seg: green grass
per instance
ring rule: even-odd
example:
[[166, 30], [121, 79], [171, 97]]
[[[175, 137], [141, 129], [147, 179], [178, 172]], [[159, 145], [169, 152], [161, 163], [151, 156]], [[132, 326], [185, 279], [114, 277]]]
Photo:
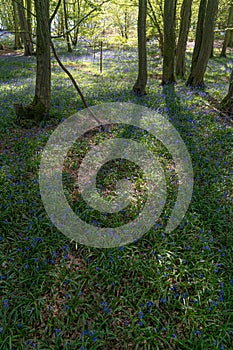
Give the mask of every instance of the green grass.
[[[166, 149], [150, 135], [124, 128], [113, 127], [108, 134], [93, 132], [75, 144], [64, 165], [64, 185], [67, 197], [75, 211], [79, 211], [87, 221], [103, 225], [120, 225], [136, 216], [146, 199], [146, 184], [140, 169], [129, 162], [111, 162], [102, 169], [97, 179], [97, 184], [103, 185], [103, 196], [115, 196], [115, 183], [122, 176], [134, 176], [135, 191], [126, 215], [104, 216], [88, 208], [81, 200], [75, 188], [77, 166], [92, 144], [121, 135], [138, 139], [158, 155], [165, 171], [168, 190], [168, 200], [161, 216], [154, 227], [138, 241], [121, 248], [99, 249], [83, 246], [70, 241], [54, 227], [47, 216], [40, 197], [38, 174], [42, 149], [56, 125], [23, 129], [18, 127], [12, 104], [18, 101], [28, 103], [33, 98], [35, 79], [35, 58], [13, 57], [0, 57], [0, 103], [1, 107], [0, 130], [0, 189], [1, 195], [0, 230], [0, 296], [0, 350], [37, 349], [41, 350], [72, 349], [196, 349], [232, 349], [233, 337], [233, 283], [232, 234], [233, 230], [232, 211], [232, 125], [204, 104], [206, 94], [188, 90], [180, 80], [177, 85], [163, 88], [153, 76], [161, 73], [161, 59], [155, 57], [154, 52], [149, 58], [148, 96], [137, 98], [130, 93], [136, 77], [137, 56], [134, 50], [105, 57], [103, 75], [99, 74], [98, 62], [79, 62], [75, 55], [62, 54], [62, 58], [69, 67], [82, 88], [90, 105], [119, 101], [131, 102], [144, 105], [159, 111], [176, 127], [186, 144], [192, 157], [194, 173], [194, 190], [191, 204], [185, 217], [179, 227], [168, 235], [164, 231], [177, 191], [177, 176], [171, 170], [171, 158]], [[52, 114], [57, 117], [57, 123], [83, 108], [80, 100], [70, 82], [54, 61], [52, 63]], [[225, 95], [232, 57], [226, 59], [211, 59], [206, 76], [207, 92], [219, 100]]]

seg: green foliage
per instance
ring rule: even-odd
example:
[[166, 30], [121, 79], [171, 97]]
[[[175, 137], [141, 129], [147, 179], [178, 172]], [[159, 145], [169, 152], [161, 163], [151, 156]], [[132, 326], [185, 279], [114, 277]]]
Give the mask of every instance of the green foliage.
[[[208, 93], [220, 100], [225, 94], [232, 58], [211, 60], [206, 74], [207, 92], [190, 91], [181, 81], [176, 86], [162, 87], [155, 77], [162, 72], [161, 58], [149, 49], [149, 82], [146, 96], [139, 98], [131, 94], [137, 68], [137, 51], [133, 48], [104, 51], [104, 74], [99, 74], [99, 61], [91, 56], [80, 57], [77, 53], [64, 54], [64, 47], [59, 49], [62, 59], [72, 72], [84, 91], [90, 105], [106, 102], [123, 101], [141, 104], [157, 110], [168, 118], [180, 133], [190, 152], [193, 164], [195, 180], [192, 202], [181, 225], [171, 234], [164, 234], [164, 226], [176, 196], [177, 176], [171, 172], [171, 158], [163, 147], [150, 136], [135, 131], [135, 137], [160, 155], [159, 159], [165, 170], [169, 195], [165, 210], [153, 229], [140, 240], [120, 249], [94, 249], [71, 242], [52, 225], [41, 202], [38, 180], [38, 172], [42, 150], [52, 131], [62, 118], [68, 117], [83, 107], [79, 98], [67, 78], [53, 60], [52, 65], [52, 112], [57, 118], [55, 125], [25, 129], [18, 126], [13, 111], [13, 102], [29, 103], [34, 92], [35, 58], [15, 57], [0, 57], [0, 103], [1, 107], [0, 130], [0, 177], [1, 204], [0, 264], [1, 268], [0, 341], [2, 350], [31, 348], [48, 349], [131, 349], [230, 349], [232, 342], [232, 320], [231, 316], [233, 284], [232, 277], [232, 159], [232, 125], [222, 118], [206, 104]], [[131, 136], [133, 130], [114, 128], [106, 134], [93, 133], [78, 141], [66, 159], [63, 182], [67, 197], [74, 209], [79, 207], [74, 195], [75, 173], [79, 160], [74, 155], [83, 157], [93, 144], [106, 137]], [[143, 203], [145, 184], [139, 170], [130, 164], [107, 164], [97, 179], [104, 185], [106, 193], [116, 194], [114, 184], [119, 175], [135, 176], [138, 204], [134, 200], [128, 215], [133, 216]], [[89, 212], [88, 220], [100, 220], [98, 216], [92, 217], [93, 213]], [[122, 223], [122, 217], [117, 217], [114, 224]], [[112, 223], [111, 218], [106, 218], [106, 224]]]

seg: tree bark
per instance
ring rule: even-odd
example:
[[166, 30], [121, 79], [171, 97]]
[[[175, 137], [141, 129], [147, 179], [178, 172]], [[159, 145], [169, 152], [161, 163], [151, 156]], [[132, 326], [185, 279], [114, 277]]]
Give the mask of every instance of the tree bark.
[[63, 0], [63, 4], [64, 16], [65, 27], [66, 35], [65, 34], [67, 44], [67, 48], [68, 52], [72, 52], [72, 49], [70, 41], [69, 33], [67, 33], [69, 29], [68, 26], [68, 20], [67, 13], [66, 0]]
[[185, 75], [186, 66], [185, 63], [185, 57], [187, 42], [189, 29], [190, 25], [192, 9], [192, 1], [194, 0], [183, 0], [183, 1], [181, 9], [181, 19], [179, 37], [177, 46], [176, 51], [176, 72], [177, 76], [181, 76], [183, 78]]
[[229, 9], [229, 15], [227, 24], [227, 29], [226, 30], [223, 44], [222, 49], [220, 56], [221, 57], [226, 57], [226, 53], [227, 47], [231, 47], [231, 39], [233, 32], [233, 30], [229, 29], [228, 28], [231, 28], [233, 25], [233, 4], [232, 4]]
[[17, 2], [17, 6], [20, 23], [21, 33], [21, 37], [23, 42], [24, 48], [24, 54], [25, 56], [29, 56], [33, 55], [33, 48], [31, 40], [28, 26], [25, 14], [24, 5], [23, 0], [18, 0]]
[[12, 0], [13, 16], [14, 30], [15, 34], [14, 41], [14, 48], [15, 50], [20, 49], [22, 49], [22, 47], [20, 35], [20, 24], [18, 14], [16, 1]]
[[227, 94], [222, 101], [221, 100], [220, 107], [221, 111], [232, 116], [233, 116], [233, 68], [230, 77], [230, 82], [228, 92]]
[[[214, 33], [215, 18], [217, 13], [218, 7], [218, 0], [209, 0], [205, 7], [206, 0], [201, 0], [200, 4], [199, 13], [199, 20], [200, 22], [196, 34], [196, 39], [192, 62], [191, 72], [187, 81], [188, 86], [197, 88], [200, 87], [204, 87], [204, 76], [211, 53], [212, 45], [213, 45]], [[203, 25], [200, 24], [203, 23]]]
[[36, 57], [37, 61], [36, 80], [35, 95], [32, 103], [27, 106], [23, 106], [22, 104], [17, 104], [14, 106], [17, 115], [21, 124], [26, 126], [30, 120], [32, 121], [28, 124], [40, 122], [48, 117], [50, 108], [51, 98], [51, 78], [50, 45], [50, 36], [49, 13], [49, 0], [35, 0], [35, 6], [37, 26], [36, 30], [37, 42], [37, 53]]
[[145, 90], [147, 82], [147, 59], [146, 38], [146, 26], [147, 4], [147, 0], [139, 0], [138, 24], [138, 76], [136, 81], [133, 87], [133, 90], [134, 94], [141, 96], [146, 94]]
[[32, 3], [31, 1], [33, 0], [28, 0], [26, 1], [27, 13], [27, 24], [29, 35], [32, 42]]
[[162, 85], [168, 84], [172, 83], [176, 81], [174, 72], [175, 60], [175, 22], [176, 4], [177, 0], [165, 0], [164, 3], [164, 45], [163, 66], [163, 70]]
[[35, 0], [35, 4], [37, 20], [37, 67], [36, 82], [35, 95], [33, 103], [34, 106], [41, 105], [41, 116], [49, 114], [51, 99], [51, 65], [50, 42], [50, 37], [49, 14], [49, 0]]

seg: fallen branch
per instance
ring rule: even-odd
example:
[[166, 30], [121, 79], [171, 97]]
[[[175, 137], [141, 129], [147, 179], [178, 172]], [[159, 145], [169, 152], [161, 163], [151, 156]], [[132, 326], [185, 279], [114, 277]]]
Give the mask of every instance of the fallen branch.
[[211, 108], [212, 109], [216, 112], [219, 113], [220, 116], [223, 117], [233, 125], [233, 121], [231, 117], [227, 114], [223, 112], [214, 106], [210, 104], [204, 100], [203, 101], [207, 107]]

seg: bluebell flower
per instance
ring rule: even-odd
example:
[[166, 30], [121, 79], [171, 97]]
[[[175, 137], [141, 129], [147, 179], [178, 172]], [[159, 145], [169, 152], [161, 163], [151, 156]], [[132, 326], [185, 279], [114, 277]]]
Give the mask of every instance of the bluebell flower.
[[4, 299], [3, 302], [4, 308], [6, 308], [6, 310], [9, 306], [9, 300], [8, 299]]
[[58, 337], [61, 331], [60, 329], [56, 328], [55, 329], [55, 333], [56, 337]]
[[139, 317], [140, 319], [144, 318], [144, 315], [142, 311], [139, 311]]

